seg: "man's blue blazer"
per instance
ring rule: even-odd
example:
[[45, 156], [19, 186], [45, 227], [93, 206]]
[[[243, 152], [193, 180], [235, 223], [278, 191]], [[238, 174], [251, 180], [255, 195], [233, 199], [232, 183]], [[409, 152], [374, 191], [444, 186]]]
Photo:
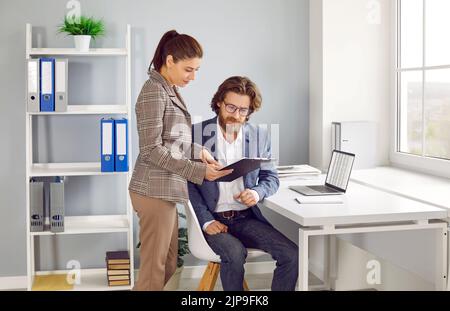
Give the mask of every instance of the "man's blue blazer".
[[[188, 182], [189, 197], [198, 219], [201, 227], [208, 221], [214, 220], [213, 213], [216, 207], [219, 197], [219, 188], [217, 182], [212, 182], [205, 180], [202, 185], [198, 185]], [[243, 177], [245, 189], [253, 189], [259, 194], [260, 202], [265, 198], [276, 193], [279, 187], [279, 181], [276, 169], [272, 163], [267, 164], [263, 164], [260, 169], [251, 172]], [[244, 157], [251, 158], [271, 158], [271, 143], [267, 131], [261, 127], [255, 126], [246, 122], [243, 126], [244, 148]], [[222, 133], [217, 133], [217, 117], [199, 123], [192, 126], [192, 132], [193, 142], [201, 145], [208, 149], [213, 157], [217, 160], [216, 151], [217, 139], [216, 135]], [[259, 208], [255, 204], [251, 209], [257, 219], [269, 224], [262, 214]]]

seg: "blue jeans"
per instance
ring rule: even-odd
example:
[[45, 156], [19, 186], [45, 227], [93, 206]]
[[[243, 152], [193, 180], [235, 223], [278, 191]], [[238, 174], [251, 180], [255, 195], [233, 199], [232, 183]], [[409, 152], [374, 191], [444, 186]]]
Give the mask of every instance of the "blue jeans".
[[277, 230], [271, 226], [255, 218], [250, 210], [249, 212], [229, 219], [224, 218], [214, 213], [215, 219], [228, 226], [228, 232], [211, 235], [205, 233], [206, 240], [215, 253], [219, 255], [221, 259], [220, 273], [223, 289], [226, 291], [243, 291], [244, 269], [244, 265], [247, 255], [247, 248], [253, 248], [260, 249], [270, 254], [276, 262], [271, 288], [274, 291], [294, 291], [298, 276], [298, 246]]

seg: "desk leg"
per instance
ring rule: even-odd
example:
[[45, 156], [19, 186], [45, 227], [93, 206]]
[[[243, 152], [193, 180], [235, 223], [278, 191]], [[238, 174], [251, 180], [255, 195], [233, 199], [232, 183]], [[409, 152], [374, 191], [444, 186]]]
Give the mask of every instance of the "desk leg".
[[335, 235], [331, 234], [326, 236], [327, 238], [327, 245], [328, 243], [327, 250], [327, 262], [328, 268], [326, 269], [327, 273], [326, 275], [327, 279], [326, 285], [328, 290], [334, 290], [337, 277], [337, 262], [338, 256], [337, 239]]
[[327, 290], [331, 290], [331, 235], [325, 235], [323, 236], [324, 240], [324, 246], [323, 250], [324, 258], [324, 267], [323, 276], [324, 288]]
[[308, 256], [309, 256], [308, 252], [309, 244], [308, 246], [309, 238], [307, 233], [301, 227], [299, 230], [299, 270], [298, 291], [308, 291], [308, 270], [309, 272], [308, 265], [309, 265]]
[[446, 290], [447, 286], [447, 272], [448, 238], [448, 232], [447, 225], [441, 229], [440, 227], [437, 231], [436, 248], [436, 260], [435, 283], [435, 289], [439, 291]]

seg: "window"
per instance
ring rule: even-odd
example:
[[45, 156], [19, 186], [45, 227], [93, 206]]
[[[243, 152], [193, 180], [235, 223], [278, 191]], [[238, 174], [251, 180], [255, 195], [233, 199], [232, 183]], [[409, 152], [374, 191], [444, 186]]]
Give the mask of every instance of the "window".
[[397, 64], [396, 68], [397, 88], [397, 135], [396, 152], [428, 158], [450, 160], [450, 38], [447, 33], [450, 28], [450, 0], [398, 0], [397, 19]]

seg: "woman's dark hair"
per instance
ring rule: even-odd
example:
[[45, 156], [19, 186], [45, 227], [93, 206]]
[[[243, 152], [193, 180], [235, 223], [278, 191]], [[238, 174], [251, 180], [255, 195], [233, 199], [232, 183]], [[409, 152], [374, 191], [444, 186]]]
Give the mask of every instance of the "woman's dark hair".
[[249, 114], [246, 119], [248, 121], [250, 116], [253, 112], [258, 110], [261, 106], [262, 102], [262, 97], [258, 88], [255, 83], [246, 77], [237, 76], [233, 76], [225, 80], [219, 87], [217, 91], [213, 97], [211, 101], [211, 108], [218, 116], [220, 109], [216, 104], [223, 102], [228, 92], [232, 92], [241, 95], [249, 95], [250, 101]]
[[197, 40], [190, 36], [185, 34], [180, 34], [175, 30], [170, 30], [163, 35], [157, 47], [153, 58], [151, 62], [149, 68], [149, 72], [153, 64], [153, 68], [159, 72], [166, 61], [167, 55], [172, 55], [174, 62], [181, 60], [195, 58], [195, 57], [202, 58], [203, 52], [201, 45], [197, 41]]

